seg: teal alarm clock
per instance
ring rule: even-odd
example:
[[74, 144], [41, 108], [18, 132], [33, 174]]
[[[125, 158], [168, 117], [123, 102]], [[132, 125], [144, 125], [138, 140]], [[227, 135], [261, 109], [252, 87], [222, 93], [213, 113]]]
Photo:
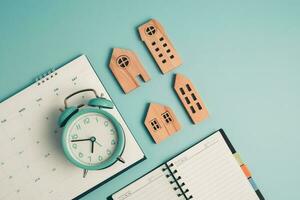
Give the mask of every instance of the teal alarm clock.
[[[61, 140], [64, 154], [68, 160], [76, 166], [84, 170], [86, 175], [87, 170], [100, 170], [108, 167], [119, 161], [123, 163], [126, 162], [121, 158], [125, 145], [125, 136], [122, 127], [118, 121], [113, 115], [106, 111], [106, 109], [111, 109], [114, 107], [113, 103], [109, 100], [98, 96], [94, 89], [86, 89], [75, 92], [64, 99], [65, 110], [61, 114], [58, 121], [59, 126], [63, 128]], [[89, 100], [87, 104], [88, 105], [68, 106], [67, 101], [73, 96], [85, 92], [92, 92], [95, 94], [95, 98]]]

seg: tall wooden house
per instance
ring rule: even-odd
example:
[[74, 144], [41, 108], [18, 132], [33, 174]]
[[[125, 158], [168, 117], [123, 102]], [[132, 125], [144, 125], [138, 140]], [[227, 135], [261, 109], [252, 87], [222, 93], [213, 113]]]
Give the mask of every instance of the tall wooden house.
[[173, 45], [167, 35], [163, 27], [157, 20], [153, 19], [138, 27], [140, 36], [142, 40], [146, 45], [156, 62], [160, 69], [164, 74], [168, 72], [181, 65], [182, 63], [180, 58]]
[[194, 123], [198, 123], [207, 118], [209, 115], [208, 111], [204, 103], [201, 98], [199, 93], [196, 88], [193, 84], [188, 78], [181, 74], [176, 74], [175, 78], [174, 87], [175, 90], [180, 100], [184, 106], [191, 119]]

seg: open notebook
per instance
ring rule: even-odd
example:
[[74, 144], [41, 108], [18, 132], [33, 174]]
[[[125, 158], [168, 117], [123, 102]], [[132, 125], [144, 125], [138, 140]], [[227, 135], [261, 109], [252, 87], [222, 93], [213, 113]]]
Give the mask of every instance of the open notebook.
[[[82, 55], [64, 66], [43, 76], [35, 83], [20, 92], [0, 103], [0, 200], [8, 200], [27, 199], [34, 200], [38, 199], [49, 200], [71, 199], [79, 195], [93, 187], [108, 180], [117, 174], [145, 158], [143, 153], [116, 107], [108, 112], [115, 116], [122, 126], [125, 134], [126, 142], [122, 157], [126, 163], [117, 162], [110, 167], [97, 171], [89, 171], [85, 179], [81, 170], [68, 162], [61, 148], [61, 130], [56, 123], [61, 112], [59, 109], [64, 107], [63, 102], [64, 98], [70, 94], [81, 89], [92, 88], [96, 90], [98, 94], [110, 100], [109, 95], [94, 71], [86, 56]], [[94, 97], [92, 93], [85, 93], [72, 100], [70, 105], [78, 105], [86, 101], [90, 98]]]
[[205, 139], [149, 173], [141, 178], [112, 195], [109, 199], [118, 200], [168, 200], [185, 200], [189, 199], [204, 200], [263, 200], [264, 198], [256, 186], [247, 167], [242, 162], [238, 155], [226, 136], [222, 128]]

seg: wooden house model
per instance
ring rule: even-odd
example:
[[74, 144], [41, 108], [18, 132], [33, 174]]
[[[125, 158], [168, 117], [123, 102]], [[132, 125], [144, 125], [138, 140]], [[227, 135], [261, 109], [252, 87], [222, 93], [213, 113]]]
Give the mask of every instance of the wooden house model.
[[150, 133], [152, 137], [156, 143], [160, 143], [160, 142], [176, 132], [181, 129], [180, 123], [178, 121], [174, 113], [170, 107], [163, 105], [155, 103], [151, 103], [149, 106], [146, 117], [144, 123]]
[[156, 62], [163, 74], [164, 74], [168, 72], [181, 65], [182, 63], [180, 58], [175, 49], [173, 45], [169, 39], [163, 27], [157, 20], [153, 19], [138, 27], [140, 36], [142, 40], [146, 45]]
[[208, 117], [208, 111], [201, 98], [199, 93], [193, 84], [188, 78], [181, 74], [176, 74], [175, 78], [174, 87], [175, 90], [180, 100], [184, 106], [190, 117], [193, 122], [194, 123], [198, 123]]
[[109, 66], [116, 79], [117, 79], [124, 92], [127, 93], [139, 87], [139, 83], [136, 76], [140, 76], [144, 82], [151, 80], [150, 79], [150, 77], [139, 60], [136, 54], [132, 51], [126, 49], [114, 48], [112, 54]]

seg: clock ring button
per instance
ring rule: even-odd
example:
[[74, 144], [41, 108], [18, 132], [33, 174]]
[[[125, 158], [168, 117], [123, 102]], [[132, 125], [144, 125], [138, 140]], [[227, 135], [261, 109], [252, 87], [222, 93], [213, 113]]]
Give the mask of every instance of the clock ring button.
[[96, 140], [96, 137], [92, 137], [89, 139], [93, 142], [97, 141]]

